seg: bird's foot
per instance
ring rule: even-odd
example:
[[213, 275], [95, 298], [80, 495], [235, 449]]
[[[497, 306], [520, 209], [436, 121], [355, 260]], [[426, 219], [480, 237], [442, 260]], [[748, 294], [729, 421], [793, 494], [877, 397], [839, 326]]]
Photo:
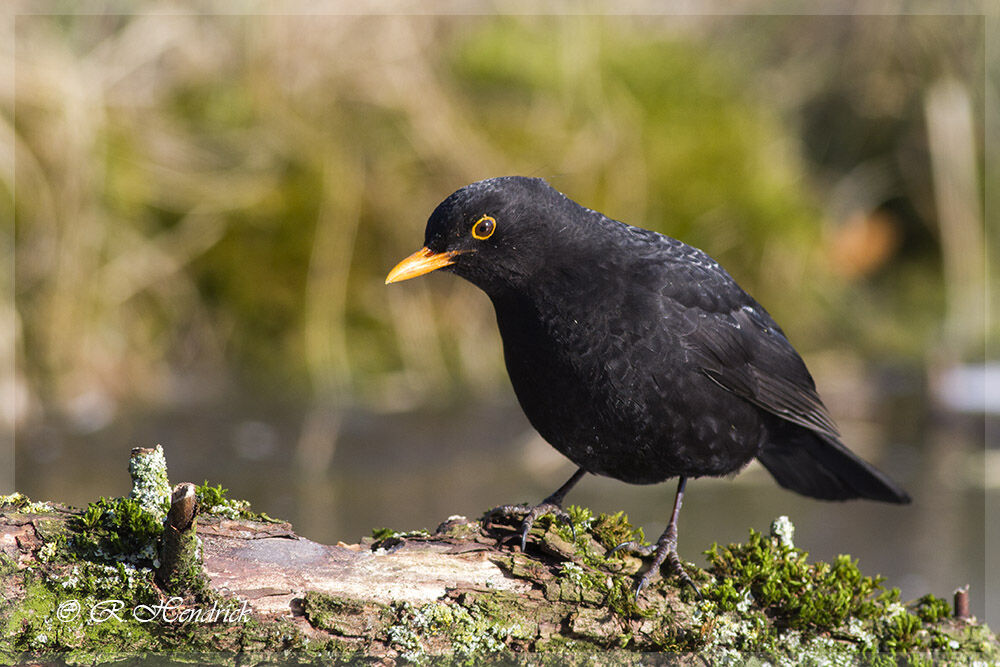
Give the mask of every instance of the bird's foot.
[[606, 553], [607, 557], [612, 556], [622, 551], [627, 551], [642, 557], [648, 557], [653, 555], [656, 551], [656, 545], [643, 544], [636, 541], [628, 541], [619, 544]]
[[672, 574], [676, 575], [680, 580], [682, 585], [688, 585], [698, 598], [702, 597], [700, 591], [684, 567], [674, 546], [667, 547], [661, 544], [655, 548], [652, 566], [637, 580], [636, 591], [637, 596], [660, 570], [661, 566], [666, 562]]
[[562, 507], [554, 503], [544, 501], [538, 505], [532, 506], [520, 504], [499, 506], [486, 513], [487, 518], [499, 515], [509, 517], [524, 515], [520, 530], [520, 547], [523, 552], [526, 547], [527, 537], [537, 519], [548, 514], [552, 514], [559, 520], [568, 525], [575, 541], [575, 530], [570, 516]]
[[653, 579], [660, 570], [663, 564], [667, 563], [670, 569], [670, 573], [679, 577], [681, 584], [689, 586], [698, 598], [702, 597], [699, 589], [685, 569], [676, 551], [676, 538], [666, 534], [654, 545], [647, 545], [632, 541], [623, 543], [618, 545], [608, 552], [608, 556], [624, 550], [643, 557], [653, 556], [653, 560], [648, 570], [637, 578], [635, 592], [636, 597]]

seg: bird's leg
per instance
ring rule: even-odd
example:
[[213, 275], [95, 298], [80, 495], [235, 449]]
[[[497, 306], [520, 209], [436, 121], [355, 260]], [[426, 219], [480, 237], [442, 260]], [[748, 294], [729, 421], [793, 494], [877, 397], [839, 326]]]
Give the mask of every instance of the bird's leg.
[[609, 554], [625, 549], [638, 553], [644, 556], [654, 555], [652, 565], [637, 581], [636, 591], [637, 595], [652, 579], [659, 571], [662, 564], [668, 562], [672, 572], [680, 577], [682, 583], [690, 586], [696, 594], [700, 596], [699, 590], [685, 570], [676, 550], [677, 544], [677, 525], [687, 478], [680, 476], [671, 517], [667, 527], [655, 545], [641, 545], [635, 542], [627, 542], [615, 547]]
[[536, 506], [520, 505], [506, 505], [495, 508], [488, 512], [488, 516], [497, 514], [508, 516], [525, 513], [521, 528], [521, 550], [525, 550], [527, 537], [536, 519], [546, 514], [554, 514], [557, 518], [566, 523], [573, 529], [569, 515], [562, 508], [562, 503], [564, 498], [569, 491], [586, 473], [585, 469], [579, 468], [570, 479]]

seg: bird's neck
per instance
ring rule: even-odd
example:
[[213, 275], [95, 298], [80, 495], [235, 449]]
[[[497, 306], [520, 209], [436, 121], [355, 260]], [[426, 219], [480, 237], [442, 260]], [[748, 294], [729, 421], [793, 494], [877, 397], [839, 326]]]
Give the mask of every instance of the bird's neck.
[[516, 335], [514, 329], [518, 329], [518, 334], [560, 338], [562, 329], [574, 327], [591, 318], [595, 300], [602, 296], [595, 291], [601, 283], [595, 274], [595, 267], [582, 263], [574, 263], [567, 266], [550, 265], [524, 281], [514, 285], [494, 285], [492, 290], [485, 290], [493, 303], [501, 329]]

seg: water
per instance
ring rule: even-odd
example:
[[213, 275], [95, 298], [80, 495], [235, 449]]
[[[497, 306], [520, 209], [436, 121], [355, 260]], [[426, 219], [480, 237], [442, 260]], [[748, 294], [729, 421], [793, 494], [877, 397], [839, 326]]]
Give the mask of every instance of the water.
[[[126, 415], [99, 432], [80, 434], [53, 424], [21, 430], [16, 441], [16, 488], [37, 500], [51, 499], [81, 506], [101, 495], [122, 495], [129, 491], [127, 464], [130, 447], [163, 444], [172, 482], [209, 480], [229, 488], [234, 497], [250, 499], [255, 510], [292, 521], [298, 533], [323, 543], [356, 542], [377, 527], [432, 529], [453, 513], [476, 517], [489, 507], [512, 502], [537, 502], [567, 479], [575, 468], [535, 435], [510, 396], [457, 409], [383, 414], [359, 410], [322, 412], [307, 418], [300, 406], [261, 401], [224, 405], [201, 405], [200, 409]], [[973, 614], [1000, 624], [1000, 589], [996, 562], [991, 562], [992, 576], [986, 577], [986, 553], [1000, 554], [995, 530], [987, 531], [987, 517], [1000, 517], [1000, 494], [983, 477], [983, 420], [938, 416], [929, 407], [895, 406], [890, 395], [877, 405], [878, 420], [840, 420], [845, 438], [857, 452], [874, 461], [912, 493], [914, 504], [903, 507], [863, 501], [832, 503], [809, 499], [781, 489], [756, 463], [732, 479], [703, 479], [690, 481], [680, 519], [679, 550], [683, 558], [704, 564], [702, 553], [711, 543], [745, 540], [749, 528], [766, 531], [773, 518], [787, 514], [796, 526], [795, 543], [816, 558], [829, 559], [843, 552], [858, 558], [865, 574], [885, 574], [907, 601], [927, 592], [950, 599], [955, 588], [970, 583]], [[653, 540], [663, 530], [676, 485], [635, 486], [587, 475], [566, 499], [599, 512], [625, 511]], [[304, 421], [337, 430], [336, 449], [300, 444]], [[913, 414], [930, 416], [913, 422]]]

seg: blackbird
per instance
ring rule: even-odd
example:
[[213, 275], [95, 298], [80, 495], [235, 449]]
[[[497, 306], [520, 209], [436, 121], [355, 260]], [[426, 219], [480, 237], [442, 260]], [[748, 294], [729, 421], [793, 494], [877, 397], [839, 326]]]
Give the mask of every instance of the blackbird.
[[665, 562], [687, 583], [691, 583], [676, 552], [677, 522], [687, 478], [735, 474], [756, 457], [781, 486], [807, 496], [829, 500], [863, 498], [892, 503], [909, 503], [910, 497], [888, 477], [846, 449], [802, 359], [764, 308], [741, 288], [723, 268], [703, 251], [664, 235], [616, 221], [572, 201], [540, 179], [514, 176], [482, 180], [455, 191], [434, 210], [427, 222], [424, 247], [392, 268], [385, 283], [402, 281], [439, 269], [457, 274], [485, 291], [494, 305], [510, 380], [524, 413], [541, 436], [580, 468], [566, 483], [536, 507], [506, 506], [499, 510], [527, 512], [521, 528], [522, 546], [535, 518], [551, 511], [566, 517], [560, 506], [567, 492], [587, 472], [639, 485], [680, 478], [669, 524], [655, 547], [623, 546], [654, 555], [652, 566], [637, 582], [640, 591]]

